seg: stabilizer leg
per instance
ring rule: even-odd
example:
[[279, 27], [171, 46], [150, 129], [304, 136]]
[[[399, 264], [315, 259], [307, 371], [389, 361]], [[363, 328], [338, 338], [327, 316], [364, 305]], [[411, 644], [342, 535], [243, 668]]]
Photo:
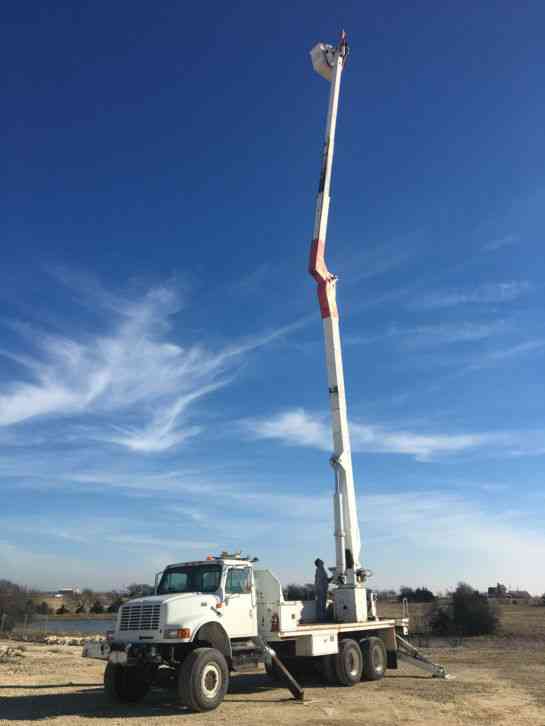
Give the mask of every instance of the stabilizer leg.
[[296, 700], [304, 701], [304, 690], [291, 674], [278, 657], [273, 649], [261, 638], [256, 638], [257, 641], [261, 647], [263, 652], [264, 658], [269, 659], [278, 669], [282, 676], [286, 686], [290, 691]]
[[448, 673], [445, 667], [441, 665], [433, 663], [431, 660], [420, 654], [416, 647], [398, 635], [396, 635], [396, 639], [398, 648], [397, 653], [398, 659], [408, 663], [414, 666], [431, 673], [433, 677], [438, 678], [446, 679], [453, 678]]

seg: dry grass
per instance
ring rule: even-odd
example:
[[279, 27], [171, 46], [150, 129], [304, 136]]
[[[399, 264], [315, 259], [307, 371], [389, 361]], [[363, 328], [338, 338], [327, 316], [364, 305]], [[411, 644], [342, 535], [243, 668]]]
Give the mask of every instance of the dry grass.
[[[545, 607], [531, 604], [508, 604], [497, 605], [500, 623], [499, 636], [545, 640]], [[427, 632], [426, 616], [430, 606], [426, 604], [410, 604], [409, 611], [411, 626], [411, 632]], [[401, 607], [400, 603], [378, 602], [378, 610], [380, 617], [385, 618], [401, 617]]]
[[539, 640], [545, 640], [545, 607], [520, 604], [515, 605], [512, 604], [499, 606], [498, 610], [500, 618], [500, 628], [502, 633], [509, 636], [527, 638]]

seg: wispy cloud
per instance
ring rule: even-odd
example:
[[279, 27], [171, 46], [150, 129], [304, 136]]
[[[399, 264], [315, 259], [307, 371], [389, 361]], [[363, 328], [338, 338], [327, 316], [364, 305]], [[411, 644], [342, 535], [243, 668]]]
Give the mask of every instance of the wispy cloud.
[[[350, 265], [350, 269], [346, 274], [348, 281], [353, 283], [381, 276], [401, 266], [409, 259], [410, 255], [408, 251], [402, 251], [392, 246], [386, 246], [373, 250], [367, 251], [356, 259], [351, 261]], [[353, 270], [359, 270], [356, 274]]]
[[489, 338], [503, 331], [505, 327], [505, 321], [498, 321], [487, 323], [466, 322], [456, 323], [442, 323], [435, 325], [422, 325], [399, 331], [405, 339], [407, 344], [417, 346], [427, 346], [473, 342]]
[[304, 409], [300, 408], [280, 413], [270, 418], [258, 419], [249, 419], [244, 422], [245, 429], [257, 438], [279, 440], [290, 445], [305, 446], [326, 450], [330, 448], [331, 435], [323, 419], [310, 415]]
[[514, 345], [485, 352], [463, 369], [466, 370], [478, 370], [496, 365], [509, 360], [533, 353], [537, 353], [542, 352], [545, 348], [545, 338], [534, 338]]
[[151, 289], [140, 299], [126, 300], [100, 292], [97, 306], [108, 311], [108, 322], [103, 321], [105, 332], [96, 335], [62, 336], [19, 323], [12, 325], [30, 349], [30, 353], [6, 350], [0, 352], [19, 364], [22, 374], [20, 378], [7, 382], [0, 391], [0, 426], [8, 426], [38, 417], [49, 416], [63, 417], [108, 414], [108, 425], [95, 423], [93, 437], [139, 452], [161, 452], [176, 446], [199, 432], [200, 427], [188, 421], [188, 409], [198, 400], [227, 384], [239, 371], [245, 355], [288, 334], [306, 322], [301, 321], [270, 331], [251, 336], [217, 350], [210, 350], [198, 342], [183, 346], [174, 341], [171, 316], [180, 311], [181, 302], [175, 290], [164, 286]]
[[440, 290], [423, 296], [408, 303], [409, 309], [422, 310], [476, 304], [496, 304], [512, 302], [532, 290], [529, 281], [507, 281], [505, 282], [481, 285], [473, 289], [462, 289]]
[[396, 325], [391, 325], [384, 332], [374, 335], [366, 336], [348, 335], [343, 341], [348, 345], [358, 345], [374, 343], [380, 340], [392, 339], [400, 342], [404, 345], [410, 347], [431, 347], [439, 345], [472, 342], [483, 340], [504, 331], [506, 326], [505, 321], [500, 321], [480, 323], [476, 322], [442, 323], [434, 325], [423, 325], [408, 327], [403, 327]]
[[[387, 430], [381, 427], [353, 422], [350, 427], [352, 447], [354, 451], [378, 453], [408, 454], [419, 460], [428, 460], [435, 456], [451, 453], [456, 453], [481, 446], [487, 438], [480, 434], [447, 435], [443, 434], [423, 434], [406, 431], [397, 431]], [[327, 451], [331, 449], [331, 430], [325, 418], [307, 413], [303, 408], [280, 413], [268, 419], [250, 420], [245, 422], [246, 429], [256, 438], [275, 439], [289, 445], [317, 448]]]
[[[519, 582], [532, 591], [542, 593], [543, 583], [539, 565], [545, 556], [545, 539], [541, 519], [534, 520], [534, 530], [519, 512], [498, 512], [482, 499], [434, 487], [409, 490], [403, 485], [377, 494], [377, 486], [371, 483], [358, 497], [363, 546], [363, 561], [376, 573], [372, 584], [376, 587], [398, 587], [402, 584], [416, 586], [424, 583], [434, 589], [453, 587], [458, 580], [469, 580], [473, 585], [484, 588], [492, 581], [508, 579], [515, 572]], [[134, 581], [148, 582], [166, 563], [200, 558], [218, 550], [218, 544], [208, 538], [209, 529], [192, 529], [169, 538], [142, 522], [123, 522], [121, 527], [113, 521], [96, 518], [74, 523], [66, 535], [73, 543], [68, 557], [66, 552], [43, 554], [42, 547], [30, 542], [18, 545], [10, 541], [0, 542], [0, 564], [9, 579], [45, 587], [62, 586], [69, 582], [94, 587], [119, 587]], [[244, 520], [222, 518], [214, 529], [214, 539], [221, 538], [221, 546], [243, 546], [252, 548], [269, 567], [273, 567], [286, 583], [291, 581], [306, 582], [312, 570], [312, 561], [318, 551], [329, 563], [334, 555], [331, 496], [309, 491], [306, 496], [269, 491], [247, 493], [240, 488], [238, 512], [245, 511]], [[174, 532], [184, 508], [174, 511], [169, 508], [159, 517]], [[274, 514], [269, 537], [264, 537], [263, 508]], [[296, 536], [299, 550], [296, 563], [288, 554]], [[109, 554], [108, 562], [97, 563], [97, 547], [101, 555]], [[226, 507], [228, 496], [218, 498], [218, 508]], [[81, 532], [94, 546], [80, 543]], [[388, 547], [383, 547], [385, 531], [389, 538]]]
[[177, 429], [177, 422], [192, 402], [219, 388], [223, 383], [219, 382], [208, 386], [204, 386], [190, 394], [175, 399], [172, 404], [158, 409], [152, 416], [150, 421], [144, 428], [116, 427], [120, 434], [112, 434], [107, 438], [110, 442], [125, 446], [132, 451], [149, 452], [159, 452], [164, 451], [180, 444], [189, 438], [198, 435], [203, 428], [199, 426], [188, 426], [183, 429]]
[[262, 290], [264, 285], [276, 274], [273, 266], [270, 262], [263, 262], [239, 279], [231, 283], [228, 287], [230, 293], [253, 294]]
[[[418, 492], [398, 492], [390, 494], [365, 496], [361, 500], [364, 523], [363, 530], [374, 536], [384, 530], [397, 533], [398, 542], [390, 544], [390, 549], [396, 553], [398, 564], [393, 566], [404, 568], [405, 552], [414, 552], [414, 548], [428, 553], [417, 576], [434, 582], [436, 587], [453, 586], [462, 579], [482, 588], [495, 581], [515, 577], [533, 592], [541, 592], [543, 587], [541, 574], [534, 571], [545, 555], [545, 538], [540, 531], [539, 523], [533, 528], [513, 518], [486, 510], [480, 502], [432, 489]], [[440, 544], [440, 563], [431, 553]], [[447, 563], [448, 581], [443, 574]], [[379, 554], [381, 559], [388, 556]]]
[[64, 484], [72, 482], [85, 485], [90, 488], [107, 489], [118, 489], [130, 492], [132, 496], [140, 492], [154, 496], [160, 492], [173, 492], [182, 495], [221, 493], [226, 485], [218, 480], [217, 472], [206, 470], [195, 469], [186, 466], [183, 470], [176, 470], [160, 472], [150, 472], [132, 469], [122, 471], [100, 470], [81, 471], [77, 470], [65, 471], [58, 477]]
[[[455, 455], [473, 450], [485, 448], [503, 456], [542, 455], [545, 451], [545, 430], [525, 432], [473, 432], [449, 434], [439, 432], [423, 433], [361, 423], [356, 421], [351, 423], [350, 428], [352, 449], [356, 452], [408, 455], [423, 463], [442, 456]], [[252, 436], [259, 439], [273, 439], [288, 445], [316, 448], [327, 451], [331, 450], [331, 429], [326, 417], [309, 413], [303, 409], [295, 409], [282, 412], [269, 418], [248, 420], [244, 422], [245, 429]]]
[[519, 241], [519, 237], [516, 235], [506, 235], [506, 236], [492, 240], [483, 245], [482, 250], [486, 252], [492, 252], [497, 250], [514, 244]]
[[146, 536], [130, 534], [122, 534], [118, 535], [110, 535], [106, 537], [107, 541], [111, 542], [115, 544], [120, 544], [130, 548], [140, 549], [141, 548], [158, 547], [167, 548], [172, 551], [177, 549], [181, 552], [188, 549], [203, 552], [211, 548], [217, 547], [217, 543], [207, 541], [203, 542], [186, 539], [182, 540], [175, 538], [166, 537]]

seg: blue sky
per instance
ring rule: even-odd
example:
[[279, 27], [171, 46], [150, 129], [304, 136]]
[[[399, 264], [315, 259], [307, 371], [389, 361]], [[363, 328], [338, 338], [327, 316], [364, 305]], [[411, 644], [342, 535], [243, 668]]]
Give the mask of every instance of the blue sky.
[[307, 51], [319, 40], [335, 40], [341, 26], [348, 30], [353, 51], [343, 78], [328, 245], [328, 265], [337, 275], [364, 562], [374, 572], [373, 587], [423, 584], [442, 590], [463, 579], [481, 588], [498, 580], [539, 593], [545, 590], [545, 442], [544, 332], [545, 102], [542, 80], [544, 7], [539, 3], [476, 3], [462, 11], [454, 5], [384, 3], [380, 8], [351, 2], [274, 3], [27, 3], [6, 10], [0, 46], [6, 79], [2, 117], [0, 344], [0, 575], [29, 585], [114, 587], [149, 580], [166, 562], [200, 558], [215, 550], [242, 548], [287, 580], [311, 581], [317, 554], [333, 564], [329, 418], [321, 324], [313, 282], [306, 271], [329, 86], [312, 72]]

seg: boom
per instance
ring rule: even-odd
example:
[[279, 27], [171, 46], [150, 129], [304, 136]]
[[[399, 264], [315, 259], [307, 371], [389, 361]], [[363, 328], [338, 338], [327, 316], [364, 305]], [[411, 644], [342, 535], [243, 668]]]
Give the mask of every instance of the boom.
[[346, 36], [343, 30], [338, 47], [318, 43], [310, 53], [315, 70], [330, 82], [330, 94], [319, 186], [317, 197], [313, 239], [310, 252], [309, 271], [316, 281], [319, 302], [324, 331], [329, 395], [332, 423], [334, 452], [331, 461], [335, 474], [334, 510], [335, 514], [336, 564], [336, 578], [339, 583], [355, 585], [357, 572], [360, 568], [360, 553], [361, 545], [354, 485], [343, 368], [338, 309], [336, 303], [336, 276], [329, 272], [325, 260], [325, 252], [330, 196], [330, 189], [336, 125], [342, 72], [348, 55], [348, 46]]

